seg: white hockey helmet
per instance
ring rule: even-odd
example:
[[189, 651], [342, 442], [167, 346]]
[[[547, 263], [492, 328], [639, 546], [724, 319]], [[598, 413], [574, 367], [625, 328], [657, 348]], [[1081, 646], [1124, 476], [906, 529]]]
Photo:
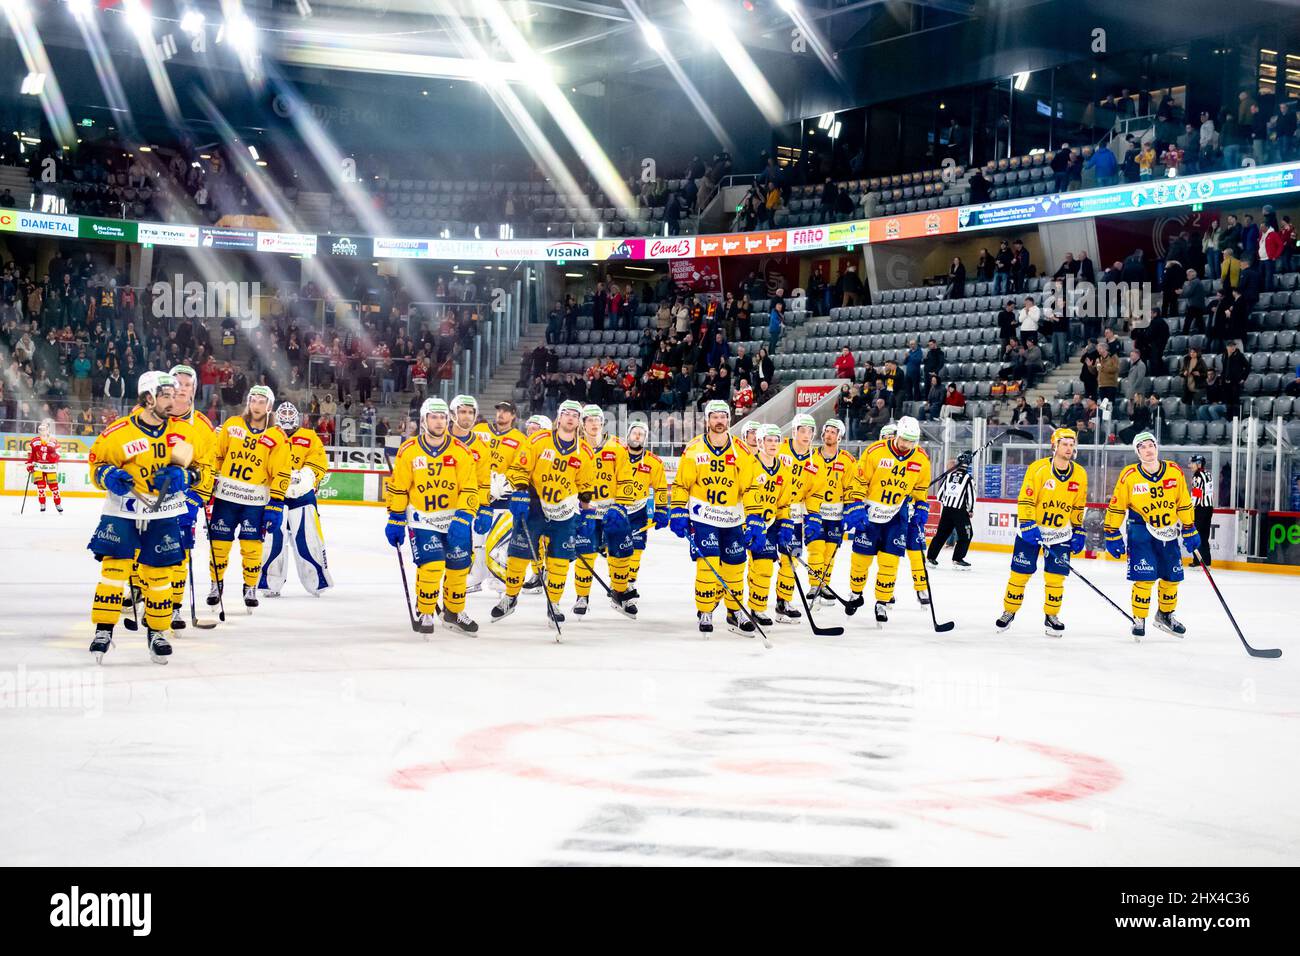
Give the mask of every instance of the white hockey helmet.
[[805, 427], [812, 429], [815, 434], [816, 422], [812, 415], [805, 413], [801, 413], [795, 415], [791, 423], [791, 435], [794, 436], [798, 428]]
[[898, 432], [898, 428], [897, 424], [891, 422], [884, 425], [880, 428], [879, 438], [882, 440], [895, 436]]
[[170, 373], [156, 370], [150, 370], [141, 374], [137, 382], [137, 396], [142, 397], [147, 394], [155, 396], [162, 388], [174, 388], [177, 383]]
[[197, 373], [193, 367], [185, 364], [180, 364], [173, 366], [168, 373], [174, 377], [181, 375], [189, 376], [192, 382], [197, 383], [198, 379]]
[[706, 418], [715, 413], [722, 413], [730, 416], [731, 410], [728, 404], [724, 401], [715, 399], [705, 403], [704, 411]]
[[782, 431], [779, 425], [769, 423], [761, 426], [759, 430], [759, 437], [761, 441], [769, 438], [775, 438], [779, 440], [782, 438]]
[[427, 416], [431, 414], [439, 414], [450, 419], [450, 411], [447, 403], [441, 397], [428, 397], [422, 404], [420, 410], [420, 425], [424, 427]]
[[742, 438], [751, 433], [759, 433], [760, 438], [764, 424], [755, 420], [747, 420], [742, 426], [739, 433]]
[[38, 423], [37, 434], [41, 436], [48, 436], [52, 431], [52, 423], [50, 419], [45, 419]]
[[[648, 439], [649, 435], [648, 423], [643, 420], [634, 420], [628, 424], [625, 434], [626, 443], [629, 447], [634, 446], [643, 446]], [[635, 431], [639, 431], [643, 433], [639, 440], [634, 442], [632, 436]]]
[[273, 390], [269, 386], [261, 385], [254, 385], [249, 389], [244, 403], [247, 404], [249, 398], [256, 396], [262, 396], [267, 400], [268, 410], [274, 405], [275, 398]]
[[1158, 446], [1158, 442], [1156, 436], [1150, 431], [1143, 431], [1135, 435], [1132, 444], [1133, 449], [1136, 454], [1140, 445], [1147, 441], [1149, 441]]
[[456, 412], [460, 407], [467, 406], [473, 409], [477, 415], [478, 409], [478, 405], [477, 401], [473, 396], [466, 394], [457, 394], [451, 401], [449, 407], [452, 413]]
[[834, 418], [830, 418], [823, 424], [823, 436], [828, 429], [834, 429], [837, 433], [837, 439], [841, 438], [845, 435], [847, 430], [845, 425], [841, 420]]
[[532, 416], [525, 422], [525, 427], [531, 426], [535, 426], [540, 430], [550, 431], [553, 426], [551, 419], [543, 415], [538, 414]]
[[600, 406], [593, 404], [586, 404], [581, 411], [581, 417], [584, 422], [590, 418], [599, 418], [603, 425], [605, 418], [604, 413]]
[[921, 435], [921, 429], [918, 420], [911, 416], [904, 416], [898, 420], [897, 431], [897, 436], [906, 441], [919, 442]]
[[301, 418], [298, 408], [292, 403], [287, 401], [282, 403], [276, 408], [275, 415], [276, 423], [285, 433], [290, 433], [298, 428], [301, 422]]

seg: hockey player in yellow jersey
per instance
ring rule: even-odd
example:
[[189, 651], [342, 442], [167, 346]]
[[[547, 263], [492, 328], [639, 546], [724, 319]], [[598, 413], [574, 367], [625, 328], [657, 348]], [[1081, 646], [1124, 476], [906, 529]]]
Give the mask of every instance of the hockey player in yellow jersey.
[[[549, 431], [553, 429], [552, 420], [544, 415], [536, 414], [529, 417], [525, 424], [525, 438], [530, 438], [538, 431]], [[524, 593], [541, 593], [542, 589], [541, 577], [542, 569], [540, 562], [533, 562], [532, 567], [532, 572], [521, 588]]]
[[187, 512], [181, 520], [183, 560], [173, 568], [172, 596], [173, 600], [172, 630], [184, 629], [186, 624], [183, 612], [184, 596], [199, 514], [207, 505], [211, 498], [216, 436], [216, 429], [208, 418], [193, 406], [198, 377], [193, 368], [184, 364], [174, 366], [169, 373], [176, 382], [172, 415], [190, 424], [193, 429], [194, 458], [204, 479], [201, 483], [195, 483], [186, 490]]
[[472, 560], [472, 521], [479, 507], [482, 486], [478, 462], [467, 447], [451, 435], [451, 413], [445, 400], [430, 397], [421, 404], [419, 434], [403, 443], [394, 459], [392, 472], [386, 484], [386, 502], [389, 513], [385, 533], [388, 544], [398, 548], [409, 535], [416, 572], [416, 630], [426, 635], [434, 632], [440, 595], [443, 607], [443, 622], [452, 630], [473, 635], [479, 627], [465, 612], [466, 579]]
[[649, 433], [646, 424], [638, 421], [629, 425], [624, 443], [620, 446], [616, 461], [616, 489], [614, 503], [605, 511], [604, 526], [606, 550], [611, 579], [611, 605], [621, 613], [634, 618], [637, 613], [636, 600], [639, 596], [634, 586], [650, 528], [663, 528], [668, 526], [668, 490], [662, 460], [645, 448]]
[[598, 555], [606, 553], [607, 545], [604, 522], [604, 515], [614, 503], [618, 490], [618, 475], [622, 464], [627, 458], [626, 450], [617, 438], [604, 432], [605, 417], [601, 407], [590, 403], [582, 408], [582, 425], [583, 439], [591, 449], [594, 463], [593, 490], [591, 504], [591, 521], [580, 523], [575, 538], [575, 553], [574, 580], [576, 599], [572, 612], [581, 620], [587, 613], [590, 592]]
[[216, 476], [210, 532], [212, 552], [211, 575], [212, 587], [207, 599], [209, 606], [221, 601], [224, 577], [235, 535], [240, 539], [244, 604], [250, 611], [258, 606], [258, 583], [261, 576], [264, 536], [283, 521], [284, 499], [290, 479], [288, 442], [270, 420], [275, 397], [269, 386], [257, 385], [249, 389], [244, 414], [231, 416], [218, 428], [214, 457]]
[[526, 440], [525, 434], [516, 426], [516, 408], [510, 401], [501, 401], [494, 406], [494, 422], [481, 422], [473, 428], [488, 441], [491, 452], [490, 487], [488, 504], [489, 516], [485, 519], [476, 516], [476, 528], [486, 528], [482, 549], [475, 550], [475, 561], [470, 573], [471, 591], [475, 580], [481, 580], [491, 589], [499, 593], [504, 593], [507, 550], [512, 527], [508, 506], [511, 490], [505, 477]]
[[820, 597], [822, 604], [829, 606], [837, 602], [822, 589], [830, 584], [835, 559], [844, 537], [843, 514], [845, 497], [857, 463], [852, 455], [839, 446], [847, 431], [842, 421], [832, 418], [823, 425], [821, 446], [813, 453], [821, 475], [818, 492], [808, 502], [808, 515], [805, 519], [805, 539], [808, 550], [808, 560], [811, 592], [807, 595], [810, 602]]
[[[910, 566], [914, 590], [921, 606], [929, 605], [928, 581], [923, 564], [924, 555], [927, 545], [925, 537], [925, 524], [909, 523], [905, 545], [906, 555]], [[880, 440], [887, 440], [897, 433], [898, 424], [890, 423], [881, 427]], [[888, 603], [892, 606], [896, 601], [892, 595]]]
[[582, 405], [569, 399], [560, 404], [553, 430], [537, 431], [519, 453], [506, 477], [513, 488], [510, 507], [514, 529], [510, 543], [505, 595], [491, 613], [494, 620], [500, 620], [514, 612], [530, 560], [541, 562], [548, 599], [548, 620], [553, 626], [565, 620], [558, 607], [575, 553], [575, 538], [579, 523], [592, 520], [589, 508], [593, 493], [594, 463], [591, 450], [579, 433]]
[[[100, 580], [95, 590], [91, 617], [96, 629], [89, 650], [100, 664], [113, 642], [113, 629], [122, 614], [125, 587], [136, 561], [144, 600], [148, 650], [153, 662], [165, 664], [173, 651], [166, 635], [171, 619], [173, 569], [183, 558], [181, 521], [187, 511], [186, 493], [192, 482], [203, 484], [210, 479], [192, 459], [194, 432], [188, 423], [171, 417], [176, 382], [167, 372], [147, 371], [138, 380], [139, 403], [132, 413], [113, 422], [94, 442], [88, 460], [91, 482], [106, 493], [102, 516], [88, 547], [101, 565]], [[178, 448], [187, 448], [187, 466], [174, 462]]]
[[928, 513], [927, 491], [931, 469], [928, 457], [918, 444], [921, 436], [919, 423], [909, 415], [900, 419], [895, 436], [868, 446], [859, 459], [847, 492], [844, 513], [844, 529], [854, 536], [850, 575], [853, 605], [860, 606], [872, 561], [879, 554], [879, 562], [875, 583], [875, 616], [878, 626], [887, 621], [887, 605], [893, 594], [899, 558], [905, 553], [908, 531], [914, 527], [924, 528]]
[[795, 483], [788, 456], [781, 455], [782, 438], [779, 426], [769, 424], [756, 426], [756, 459], [761, 470], [761, 482], [749, 491], [748, 502], [761, 517], [766, 533], [747, 541], [749, 560], [746, 605], [754, 620], [761, 626], [771, 625], [773, 620], [766, 614], [770, 593], [774, 564], [780, 551], [794, 541], [794, 524], [790, 518], [790, 502]]
[[451, 417], [450, 433], [471, 452], [480, 482], [478, 511], [474, 518], [472, 535], [474, 560], [468, 576], [467, 593], [478, 593], [487, 575], [485, 552], [486, 537], [492, 521], [490, 506], [492, 478], [492, 443], [490, 435], [477, 430], [478, 404], [474, 396], [460, 394], [453, 397], [449, 405]]
[[313, 429], [301, 427], [301, 416], [296, 406], [285, 401], [276, 408], [275, 428], [287, 443], [289, 478], [285, 499], [284, 521], [271, 527], [259, 588], [266, 597], [278, 597], [286, 581], [291, 556], [300, 582], [309, 595], [317, 596], [333, 584], [324, 544], [316, 493], [321, 480], [328, 474], [328, 460], [322, 441]]
[[[712, 615], [720, 600], [725, 600], [728, 627], [749, 637], [755, 632], [753, 622], [742, 610], [737, 597], [741, 591], [748, 545], [768, 532], [758, 505], [745, 499], [752, 486], [762, 481], [757, 458], [729, 435], [730, 409], [724, 401], [713, 400], [705, 403], [706, 433], [689, 442], [682, 453], [671, 491], [670, 527], [674, 534], [689, 541], [696, 564], [695, 597], [698, 627], [706, 636], [713, 631]], [[721, 588], [719, 576], [727, 587]]]
[[1082, 551], [1086, 541], [1083, 524], [1087, 495], [1087, 477], [1083, 467], [1073, 461], [1077, 443], [1077, 434], [1069, 428], [1058, 428], [1051, 435], [1052, 457], [1036, 460], [1027, 469], [1019, 492], [1017, 506], [1018, 532], [1014, 543], [1009, 581], [1004, 599], [1004, 611], [995, 624], [1001, 632], [1007, 629], [1023, 602], [1026, 584], [1035, 571], [1040, 550], [1044, 561], [1044, 626], [1047, 637], [1061, 637], [1065, 629], [1059, 617], [1063, 598], [1064, 578], [1069, 572], [1071, 555]]
[[1149, 615], [1153, 582], [1158, 582], [1158, 609], [1153, 621], [1158, 628], [1181, 637], [1187, 628], [1172, 615], [1177, 605], [1178, 587], [1184, 576], [1180, 543], [1192, 555], [1200, 545], [1200, 536], [1195, 526], [1193, 505], [1185, 475], [1173, 461], [1161, 460], [1155, 436], [1148, 430], [1134, 436], [1133, 446], [1139, 461], [1124, 468], [1118, 476], [1104, 519], [1106, 549], [1115, 558], [1128, 554], [1127, 576], [1131, 583], [1131, 598], [1134, 621], [1131, 633], [1137, 641], [1144, 637], [1146, 620]]
[[803, 614], [789, 604], [794, 595], [794, 561], [792, 555], [802, 551], [805, 543], [805, 521], [810, 509], [809, 504], [819, 496], [824, 478], [821, 467], [813, 454], [813, 442], [816, 432], [816, 422], [810, 414], [797, 414], [792, 421], [789, 437], [781, 444], [778, 455], [790, 473], [792, 485], [789, 502], [789, 518], [792, 528], [792, 536], [789, 544], [779, 549], [779, 571], [776, 590], [775, 618], [780, 623], [797, 623]]

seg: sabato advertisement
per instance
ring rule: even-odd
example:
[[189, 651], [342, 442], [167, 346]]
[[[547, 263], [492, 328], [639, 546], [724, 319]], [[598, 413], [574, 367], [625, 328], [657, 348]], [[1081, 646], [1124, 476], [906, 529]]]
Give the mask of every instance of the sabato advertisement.
[[1089, 217], [1103, 217], [1141, 211], [1185, 208], [1202, 202], [1246, 201], [1300, 191], [1300, 163], [1288, 163], [1059, 194], [1054, 194], [876, 218], [776, 230], [694, 236], [653, 236], [618, 239], [461, 240], [417, 237], [341, 237], [186, 226], [0, 210], [0, 231], [130, 242], [256, 251], [272, 254], [313, 255], [322, 250], [334, 255], [366, 255], [371, 244], [376, 258], [451, 261], [529, 261], [552, 262], [630, 260], [699, 259], [746, 255], [772, 255], [952, 234]]

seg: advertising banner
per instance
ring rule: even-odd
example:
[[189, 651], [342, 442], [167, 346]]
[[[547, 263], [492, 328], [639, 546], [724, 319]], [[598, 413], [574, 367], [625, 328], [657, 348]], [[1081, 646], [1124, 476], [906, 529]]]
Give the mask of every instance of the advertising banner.
[[868, 235], [870, 243], [913, 238], [922, 238], [958, 232], [958, 217], [956, 208], [926, 212], [921, 212], [870, 220]]
[[796, 385], [795, 404], [796, 410], [802, 410], [811, 407], [819, 402], [828, 394], [836, 389], [838, 385], [834, 383], [828, 384], [804, 385]]
[[431, 259], [430, 248], [430, 240], [381, 237], [374, 237], [373, 246], [374, 255], [379, 258], [414, 259]]
[[858, 220], [850, 222], [831, 224], [826, 227], [828, 241], [830, 245], [848, 245], [869, 242], [869, 220]]
[[3, 210], [5, 222], [0, 222], [0, 227], [10, 231], [73, 238], [78, 237], [78, 218], [74, 216], [65, 216], [21, 211]]
[[1300, 512], [1272, 512], [1261, 515], [1261, 543], [1268, 562], [1275, 564], [1300, 565]]
[[[61, 495], [103, 495], [91, 482], [87, 461], [74, 461], [64, 460], [59, 463], [57, 470]], [[28, 477], [25, 460], [6, 458], [3, 462], [3, 490], [21, 495], [28, 486]], [[36, 494], [33, 488], [30, 493]]]
[[317, 489], [317, 498], [321, 501], [365, 501], [365, 474], [358, 472], [331, 472], [324, 475]]
[[[16, 432], [0, 432], [0, 453], [6, 456], [27, 455], [33, 435]], [[72, 436], [55, 434], [54, 438], [58, 441], [61, 456], [78, 455], [83, 456], [88, 454], [96, 436]]]
[[230, 250], [255, 251], [257, 247], [257, 232], [252, 230], [217, 227], [200, 227], [200, 246], [220, 250]]
[[388, 471], [390, 467], [390, 462], [383, 448], [363, 448], [328, 446], [326, 450], [328, 466], [331, 470]]
[[369, 258], [372, 252], [371, 241], [368, 237], [330, 236], [319, 236], [318, 241], [318, 250], [333, 256], [348, 258]]
[[312, 256], [316, 255], [318, 243], [316, 235], [282, 233], [276, 232], [257, 232], [257, 247], [258, 251]]
[[645, 259], [691, 258], [695, 255], [695, 238], [678, 236], [658, 238], [646, 241], [645, 248]]
[[809, 226], [787, 230], [787, 249], [794, 251], [810, 250], [823, 248], [831, 244], [830, 238], [829, 227], [825, 225]]
[[670, 274], [674, 282], [679, 286], [694, 292], [721, 292], [722, 286], [719, 264], [716, 259], [675, 259], [670, 261]]
[[81, 216], [79, 220], [79, 237], [85, 239], [95, 239], [135, 243], [137, 239], [137, 223], [133, 221], [113, 219], [103, 219]]
[[139, 223], [137, 229], [137, 241], [144, 244], [197, 248], [200, 240], [200, 231], [198, 226]]

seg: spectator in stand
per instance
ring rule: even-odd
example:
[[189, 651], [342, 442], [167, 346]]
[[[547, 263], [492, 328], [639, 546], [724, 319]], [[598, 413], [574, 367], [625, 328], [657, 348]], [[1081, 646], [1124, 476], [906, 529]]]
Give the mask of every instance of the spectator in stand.
[[1062, 422], [1063, 426], [1074, 430], [1079, 431], [1086, 420], [1087, 416], [1082, 396], [1075, 394], [1064, 412]]
[[991, 190], [990, 182], [984, 176], [982, 170], [977, 169], [969, 180], [970, 190], [970, 204], [978, 204], [988, 202], [990, 198]]
[[778, 299], [773, 305], [769, 317], [768, 331], [769, 351], [775, 352], [784, 331], [784, 303]]
[[1207, 368], [1204, 393], [1204, 403], [1196, 409], [1196, 421], [1209, 422], [1224, 420], [1228, 415], [1228, 391], [1213, 368]]
[[1183, 402], [1190, 406], [1196, 406], [1202, 400], [1207, 378], [1207, 366], [1201, 355], [1201, 351], [1192, 346], [1182, 359], [1179, 374], [1183, 381]]
[[733, 367], [733, 372], [737, 379], [753, 380], [753, 361], [751, 357], [746, 354], [746, 349], [744, 345], [738, 345], [736, 352], [736, 357]]
[[1237, 253], [1237, 248], [1232, 245], [1223, 250], [1221, 267], [1218, 274], [1221, 279], [1221, 292], [1226, 293], [1239, 287], [1242, 267], [1242, 262]]
[[1015, 257], [1007, 240], [1001, 240], [995, 259], [995, 267], [993, 295], [1005, 295], [1011, 288], [1011, 275]]
[[1240, 349], [1240, 341], [1232, 339], [1225, 344], [1225, 352], [1222, 358], [1222, 378], [1230, 418], [1239, 416], [1242, 390], [1250, 371], [1249, 363]]
[[1276, 150], [1272, 162], [1288, 162], [1295, 157], [1297, 121], [1294, 105], [1289, 99], [1282, 98], [1278, 100], [1277, 106], [1278, 112], [1273, 119], [1276, 142]]
[[922, 365], [924, 376], [940, 376], [947, 360], [944, 351], [938, 347], [936, 339], [929, 338]]
[[951, 263], [948, 276], [949, 282], [945, 295], [946, 299], [960, 299], [965, 297], [966, 270], [964, 265], [959, 257], [954, 257]]
[[1252, 102], [1249, 107], [1249, 131], [1252, 154], [1257, 165], [1264, 165], [1267, 161], [1268, 118], [1260, 109], [1258, 104]]
[[907, 344], [907, 351], [904, 361], [906, 375], [905, 400], [919, 400], [924, 398], [924, 378], [922, 372], [924, 356], [916, 339], [908, 339]]
[[546, 344], [559, 344], [563, 326], [563, 304], [557, 300], [554, 307], [548, 315], [545, 337]]
[[707, 360], [710, 367], [717, 368], [728, 366], [731, 354], [730, 347], [724, 336], [723, 332], [719, 331], [714, 334], [712, 342], [709, 347]]
[[1053, 275], [1053, 279], [1065, 280], [1072, 276], [1078, 277], [1080, 264], [1076, 261], [1073, 252], [1065, 252], [1065, 258], [1061, 265]]
[[680, 221], [683, 210], [682, 199], [679, 191], [674, 190], [670, 195], [665, 208], [664, 219], [667, 226], [669, 235], [680, 235]]
[[1125, 399], [1132, 400], [1134, 396], [1140, 394], [1147, 375], [1147, 365], [1143, 360], [1138, 349], [1134, 348], [1129, 352], [1129, 369], [1121, 385], [1121, 391]]
[[966, 409], [966, 398], [955, 382], [949, 382], [940, 414], [941, 418], [963, 417]]
[[855, 359], [851, 351], [848, 346], [844, 346], [834, 362], [835, 377], [852, 380], [855, 374]]
[[1260, 229], [1251, 214], [1247, 214], [1243, 217], [1238, 255], [1244, 262], [1250, 259], [1257, 253]]
[[926, 409], [926, 419], [933, 420], [940, 418], [940, 412], [944, 405], [946, 391], [937, 374], [929, 374], [927, 380], [929, 384], [925, 399]]
[[1285, 243], [1275, 212], [1267, 211], [1263, 217], [1263, 221], [1257, 246], [1258, 258], [1260, 265], [1262, 291], [1273, 291], [1278, 261], [1282, 254]]
[[1050, 163], [1050, 167], [1053, 172], [1055, 193], [1065, 193], [1068, 183], [1069, 169], [1071, 158], [1071, 151], [1068, 143], [1063, 143], [1054, 155]]
[[822, 187], [820, 205], [821, 223], [829, 223], [834, 221], [839, 192], [831, 176], [827, 176]]
[[836, 286], [841, 299], [841, 306], [857, 306], [864, 290], [861, 280], [858, 276], [854, 265], [849, 264], [837, 281]]
[[565, 344], [576, 344], [576, 329], [578, 314], [578, 309], [575, 301], [571, 295], [566, 302], [564, 318], [565, 338]]
[[1101, 147], [1095, 151], [1085, 164], [1084, 168], [1092, 170], [1096, 178], [1097, 187], [1103, 187], [1116, 185], [1118, 181], [1118, 162], [1114, 152], [1108, 147]]
[[1011, 271], [1012, 290], [1018, 293], [1024, 291], [1026, 281], [1031, 275], [1031, 263], [1029, 251], [1019, 238], [1013, 240], [1011, 249], [1013, 256]]
[[1046, 372], [1044, 356], [1041, 348], [1036, 339], [1030, 341], [1023, 349], [1023, 377], [1025, 381], [1026, 387], [1032, 387]]
[[981, 249], [976, 268], [976, 281], [992, 282], [995, 266], [995, 260], [993, 254], [985, 247]]
[[1177, 291], [1184, 301], [1184, 322], [1182, 330], [1184, 334], [1194, 334], [1198, 328], [1203, 334], [1206, 330], [1206, 294], [1195, 269], [1187, 269], [1185, 273], [1185, 282]]
[[1000, 341], [1003, 348], [1015, 336], [1018, 323], [1018, 318], [1013, 299], [1007, 299], [996, 317], [996, 323], [998, 328]]
[[763, 384], [766, 383], [771, 387], [775, 386], [775, 375], [774, 364], [766, 348], [761, 348], [754, 362], [754, 379], [759, 383], [756, 395], [760, 395], [763, 391]]
[[739, 383], [734, 393], [733, 406], [737, 417], [743, 417], [751, 411], [754, 405], [755, 398], [753, 390], [747, 378], [738, 378]]
[[1027, 404], [1024, 394], [1017, 397], [1010, 419], [1010, 425], [1020, 427], [1032, 426], [1037, 423], [1034, 409]]
[[873, 442], [879, 439], [881, 428], [891, 420], [891, 413], [884, 398], [877, 398], [868, 412], [866, 424], [867, 440]]
[[604, 331], [605, 318], [609, 305], [609, 295], [606, 291], [603, 281], [598, 281], [592, 300], [592, 328], [596, 331]]
[[1098, 346], [1097, 378], [1098, 384], [1098, 393], [1101, 401], [1108, 401], [1113, 404], [1119, 396], [1119, 387], [1120, 365], [1118, 355], [1112, 353], [1105, 342], [1100, 342]]
[[1019, 338], [1024, 342], [1037, 341], [1039, 324], [1042, 314], [1041, 310], [1032, 296], [1025, 296], [1022, 307], [1017, 316], [1017, 326], [1019, 333]]

